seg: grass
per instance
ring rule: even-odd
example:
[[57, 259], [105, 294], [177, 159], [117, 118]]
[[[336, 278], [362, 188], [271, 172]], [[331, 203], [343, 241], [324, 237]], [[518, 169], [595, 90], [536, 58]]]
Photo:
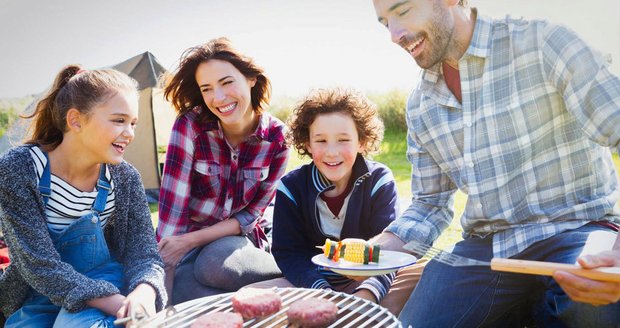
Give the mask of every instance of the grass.
[[[407, 206], [411, 197], [410, 182], [410, 165], [406, 158], [406, 132], [386, 132], [381, 148], [380, 153], [374, 156], [372, 159], [386, 164], [393, 172], [395, 179], [399, 196], [404, 207]], [[467, 196], [458, 190], [455, 196], [455, 209], [454, 218], [450, 226], [441, 235], [434, 245], [442, 249], [457, 242], [462, 239], [462, 230], [459, 219], [463, 212], [467, 200]], [[309, 157], [300, 158], [295, 150], [291, 150], [291, 156], [286, 170], [287, 172], [299, 166], [310, 162]], [[155, 227], [158, 219], [157, 204], [150, 204], [150, 209]], [[614, 154], [614, 160], [617, 171], [620, 175], [620, 159], [617, 154]]]

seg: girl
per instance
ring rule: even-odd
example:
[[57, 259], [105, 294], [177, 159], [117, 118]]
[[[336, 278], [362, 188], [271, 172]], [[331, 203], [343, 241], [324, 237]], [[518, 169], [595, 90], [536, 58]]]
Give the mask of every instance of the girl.
[[263, 71], [252, 60], [235, 50], [227, 39], [219, 38], [186, 51], [176, 72], [165, 90], [166, 97], [174, 106], [178, 114], [168, 147], [159, 201], [159, 222], [157, 233], [159, 250], [166, 266], [166, 280], [169, 288], [174, 277], [174, 293], [171, 297], [174, 303], [198, 297], [236, 290], [247, 284], [275, 277], [280, 274], [274, 259], [266, 250], [268, 245], [261, 226], [263, 213], [274, 196], [277, 182], [284, 172], [288, 158], [288, 150], [285, 143], [283, 123], [264, 111], [270, 96], [270, 83]]
[[157, 252], [154, 233], [143, 187], [138, 172], [121, 157], [133, 138], [138, 116], [138, 98], [135, 81], [126, 75], [113, 70], [84, 70], [74, 64], [65, 68], [58, 74], [50, 92], [39, 102], [32, 117], [31, 136], [24, 146], [15, 147], [0, 158], [0, 223], [11, 252], [12, 263], [2, 277], [0, 303], [7, 318], [6, 327], [111, 327], [114, 320], [141, 311], [152, 314], [167, 302], [163, 282], [163, 264]]

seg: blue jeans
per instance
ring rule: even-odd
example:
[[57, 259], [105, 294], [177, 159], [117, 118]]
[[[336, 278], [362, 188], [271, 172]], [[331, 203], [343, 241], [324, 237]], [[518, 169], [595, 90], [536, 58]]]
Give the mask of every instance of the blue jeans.
[[[521, 327], [532, 323], [527, 320], [532, 317], [538, 327], [618, 327], [620, 323], [620, 302], [605, 306], [596, 307], [588, 304], [571, 301], [552, 277], [544, 276], [496, 272], [485, 266], [453, 267], [432, 260], [426, 267], [421, 279], [402, 311], [399, 317], [405, 327], [411, 325], [416, 328], [429, 327]], [[535, 244], [512, 258], [565, 263], [575, 263], [577, 258], [586, 250], [597, 246], [610, 249], [616, 237], [616, 233], [608, 229], [594, 225], [586, 225], [578, 229], [564, 232]], [[470, 238], [456, 244], [452, 253], [488, 262], [492, 257], [492, 237], [483, 238]]]
[[[97, 195], [93, 204], [91, 212], [79, 218], [62, 231], [48, 230], [52, 242], [62, 261], [72, 266], [74, 270], [92, 279], [109, 281], [123, 292], [123, 268], [110, 254], [103, 232], [99, 215], [104, 211], [111, 186], [105, 175], [105, 165], [102, 165], [97, 183]], [[52, 303], [49, 298], [31, 289], [31, 294], [21, 307], [6, 320], [5, 327], [59, 327], [63, 328], [82, 327], [114, 327], [113, 323], [116, 318], [93, 308], [87, 308], [79, 312], [72, 313]], [[50, 166], [46, 165], [39, 181], [39, 191], [46, 205], [51, 194], [51, 175]]]
[[4, 328], [13, 327], [35, 328], [48, 327], [60, 328], [77, 327], [87, 327], [100, 328], [114, 327], [113, 323], [117, 317], [110, 316], [95, 308], [88, 308], [79, 312], [72, 313], [62, 308], [51, 303], [48, 298], [38, 293], [34, 292], [26, 301], [23, 306], [9, 317]]
[[[54, 245], [63, 261], [71, 265], [77, 271], [93, 279], [108, 281], [123, 291], [123, 267], [111, 257], [100, 226], [99, 218], [96, 213], [82, 217], [60, 233], [50, 231]], [[45, 296], [32, 290], [30, 297], [25, 301], [21, 308], [10, 316], [6, 321], [5, 328], [14, 327], [60, 327], [64, 328], [77, 327], [113, 327], [113, 323], [116, 317], [108, 315], [97, 309], [87, 308], [79, 312], [73, 313], [67, 311], [59, 306], [55, 305]]]

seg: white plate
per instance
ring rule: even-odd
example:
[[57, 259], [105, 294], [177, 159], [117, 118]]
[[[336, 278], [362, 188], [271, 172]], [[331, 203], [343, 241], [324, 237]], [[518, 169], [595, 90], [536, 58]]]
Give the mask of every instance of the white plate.
[[328, 268], [333, 271], [342, 275], [349, 276], [374, 276], [381, 275], [393, 272], [402, 267], [414, 264], [417, 260], [415, 256], [403, 252], [393, 251], [381, 250], [380, 254], [379, 263], [362, 264], [341, 260], [339, 262], [335, 262], [329, 259], [322, 253], [317, 255], [312, 258], [312, 262], [317, 265], [323, 267]]

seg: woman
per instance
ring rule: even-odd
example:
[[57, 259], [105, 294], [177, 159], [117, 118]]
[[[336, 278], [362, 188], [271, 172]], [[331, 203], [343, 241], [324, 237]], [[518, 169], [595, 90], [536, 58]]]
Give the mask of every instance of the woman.
[[235, 50], [227, 39], [220, 38], [187, 50], [181, 60], [178, 70], [165, 88], [165, 96], [174, 106], [178, 114], [168, 147], [159, 201], [159, 222], [157, 233], [159, 250], [166, 266], [167, 287], [170, 288], [174, 278], [174, 294], [171, 302], [176, 303], [198, 297], [236, 290], [247, 284], [276, 277], [280, 272], [273, 258], [268, 252], [268, 244], [261, 226], [263, 213], [274, 196], [277, 182], [284, 172], [288, 158], [288, 151], [284, 137], [285, 125], [264, 111], [270, 96], [270, 83], [263, 71], [252, 60]]
[[114, 320], [142, 310], [152, 315], [166, 303], [163, 264], [158, 253], [146, 198], [138, 172], [129, 164], [123, 161], [123, 153], [132, 140], [138, 117], [138, 96], [135, 81], [123, 73], [112, 70], [84, 70], [72, 64], [59, 72], [50, 92], [37, 105], [31, 128], [31, 137], [25, 146], [15, 147], [0, 158], [0, 224], [11, 252], [11, 263], [0, 281], [0, 303], [7, 318], [6, 327], [112, 327]]

